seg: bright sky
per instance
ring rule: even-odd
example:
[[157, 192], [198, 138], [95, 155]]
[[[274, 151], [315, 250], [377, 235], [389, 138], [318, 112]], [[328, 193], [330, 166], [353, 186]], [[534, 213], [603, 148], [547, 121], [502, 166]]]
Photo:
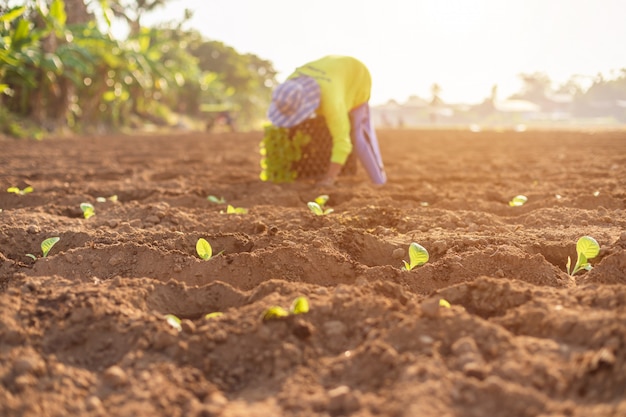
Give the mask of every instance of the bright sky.
[[319, 0], [308, 2], [293, 0], [170, 0], [169, 5], [145, 17], [142, 24], [149, 25], [182, 17], [186, 7], [195, 13], [188, 26], [200, 31], [206, 38], [221, 41], [242, 53], [252, 53], [271, 62], [279, 72], [278, 80], [282, 81], [298, 66], [328, 54], [346, 54], [358, 58], [369, 67], [373, 80], [371, 104], [380, 104], [392, 98], [403, 103], [411, 94], [429, 99], [432, 83], [438, 83], [442, 88], [442, 99], [451, 102], [479, 102], [488, 97], [492, 86], [498, 83], [500, 99], [520, 90], [519, 73], [544, 72], [559, 85], [574, 74], [594, 76], [600, 72], [611, 78], [610, 71], [626, 68], [626, 0]]

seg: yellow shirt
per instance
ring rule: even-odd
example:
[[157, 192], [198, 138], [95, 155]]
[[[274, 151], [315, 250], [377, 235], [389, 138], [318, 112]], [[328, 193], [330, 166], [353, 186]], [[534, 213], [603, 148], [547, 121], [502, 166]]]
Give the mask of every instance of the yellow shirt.
[[292, 78], [304, 75], [314, 78], [320, 86], [321, 94], [320, 105], [316, 111], [316, 115], [324, 117], [333, 140], [331, 161], [343, 165], [352, 151], [352, 145], [350, 137], [351, 123], [350, 125], [349, 111], [369, 101], [371, 90], [371, 76], [366, 66], [356, 59], [348, 56], [341, 56], [331, 55], [308, 63], [298, 68], [287, 78]]

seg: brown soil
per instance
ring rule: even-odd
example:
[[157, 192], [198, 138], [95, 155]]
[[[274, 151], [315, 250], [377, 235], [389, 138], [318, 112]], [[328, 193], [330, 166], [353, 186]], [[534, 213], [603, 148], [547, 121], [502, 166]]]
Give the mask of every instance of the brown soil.
[[[369, 186], [362, 169], [326, 190], [308, 183], [278, 184], [260, 182], [258, 146], [262, 134], [189, 134], [58, 139], [39, 142], [0, 140], [0, 384], [1, 416], [490, 416], [626, 416], [626, 131], [563, 131], [489, 132], [408, 130], [379, 132], [390, 181], [384, 187]], [[576, 259], [575, 242], [584, 234], [594, 237], [602, 248], [591, 269], [571, 277], [564, 271], [568, 256]], [[309, 299], [310, 313], [264, 322], [260, 315], [270, 306], [288, 307], [298, 295]], [[430, 262], [411, 271], [401, 270], [410, 242], [417, 242], [430, 251]], [[313, 216], [306, 204], [320, 194], [328, 194], [332, 215]], [[218, 255], [206, 261], [196, 256], [195, 243], [205, 237]], [[229, 205], [250, 209], [247, 214], [226, 214], [226, 205], [207, 201], [209, 195], [223, 197]], [[61, 238], [46, 258], [41, 257], [40, 242], [55, 235]], [[34, 193], [21, 195], [4, 192], [8, 186], [34, 186]], [[86, 220], [78, 206], [85, 201], [95, 205], [96, 215]], [[167, 313], [182, 318], [180, 333], [164, 320]], [[526, 205], [511, 208], [508, 203], [518, 193], [529, 197]], [[205, 319], [205, 313], [223, 311], [221, 318]], [[96, 198], [115, 196], [119, 201], [96, 202]], [[439, 307], [440, 297], [450, 302], [451, 308]]]

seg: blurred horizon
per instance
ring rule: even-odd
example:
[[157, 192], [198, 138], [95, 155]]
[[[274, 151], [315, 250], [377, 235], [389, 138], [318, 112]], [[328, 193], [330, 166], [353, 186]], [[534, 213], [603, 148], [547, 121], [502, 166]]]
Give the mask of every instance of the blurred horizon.
[[403, 102], [412, 96], [431, 98], [434, 83], [440, 88], [439, 97], [446, 102], [478, 103], [490, 97], [493, 85], [497, 85], [498, 98], [503, 99], [519, 91], [524, 86], [519, 74], [546, 74], [555, 90], [575, 76], [582, 87], [587, 88], [599, 74], [606, 79], [617, 77], [626, 65], [626, 52], [618, 46], [626, 37], [626, 26], [622, 22], [626, 6], [621, 0], [530, 0], [515, 3], [492, 0], [430, 0], [346, 1], [320, 0], [310, 7], [287, 0], [270, 0], [263, 2], [251, 0], [215, 0], [199, 3], [193, 0], [173, 0], [163, 7], [142, 17], [142, 24], [148, 26], [181, 19], [186, 9], [193, 10], [193, 17], [183, 27], [197, 30], [206, 38], [223, 42], [241, 53], [250, 53], [272, 62], [278, 73], [278, 81], [283, 81], [297, 66], [327, 54], [347, 54], [360, 59], [370, 68], [373, 80], [371, 104], [382, 104], [392, 100]]

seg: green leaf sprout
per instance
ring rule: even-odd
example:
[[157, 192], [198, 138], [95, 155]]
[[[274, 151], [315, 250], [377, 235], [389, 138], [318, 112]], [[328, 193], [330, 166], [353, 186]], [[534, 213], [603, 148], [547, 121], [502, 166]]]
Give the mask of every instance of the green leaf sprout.
[[239, 207], [235, 207], [229, 204], [227, 207], [227, 209], [226, 213], [229, 214], [246, 214], [248, 213], [248, 209]]
[[442, 299], [439, 300], [439, 306], [442, 307], [447, 308], [451, 308], [451, 304], [446, 300], [442, 298]]
[[164, 316], [168, 324], [179, 332], [182, 331], [181, 320], [176, 316], [172, 314], [168, 314]]
[[308, 313], [309, 311], [309, 305], [308, 300], [304, 297], [297, 297], [293, 302], [290, 310], [292, 314], [301, 314]]
[[310, 211], [317, 216], [321, 216], [330, 214], [334, 211], [332, 208], [324, 209], [319, 203], [315, 202], [308, 202], [307, 205]]
[[113, 195], [107, 198], [101, 196], [96, 198], [96, 201], [100, 203], [103, 203], [107, 201], [115, 202], [118, 201], [118, 197], [117, 195]]
[[226, 201], [223, 197], [219, 197], [219, 198], [213, 195], [209, 195], [207, 198], [207, 200], [213, 203], [218, 204], [225, 204], [226, 202]]
[[220, 317], [224, 315], [224, 313], [218, 311], [218, 312], [207, 313], [204, 317], [206, 319], [212, 319]]
[[418, 266], [425, 264], [429, 259], [429, 254], [427, 250], [422, 246], [414, 242], [410, 244], [408, 252], [409, 256], [410, 262], [403, 261], [404, 265], [403, 269], [407, 270], [409, 271]]
[[41, 244], [42, 253], [44, 258], [47, 257], [47, 256], [49, 252], [52, 248], [60, 239], [59, 237], [50, 237], [52, 238], [45, 239]]
[[84, 218], [87, 219], [95, 215], [95, 209], [93, 205], [89, 203], [81, 203], [80, 205], [80, 209], [82, 210]]
[[21, 189], [17, 187], [9, 187], [6, 191], [10, 193], [14, 193], [18, 195], [24, 195], [30, 193], [34, 191], [34, 189], [32, 186], [28, 186], [23, 189]]
[[304, 314], [309, 312], [309, 305], [308, 301], [305, 297], [301, 296], [294, 299], [289, 310], [287, 310], [280, 306], [273, 306], [264, 311], [260, 318], [264, 321], [283, 318], [287, 317], [291, 315]]
[[262, 315], [262, 320], [267, 321], [265, 320], [270, 320], [282, 318], [289, 316], [289, 312], [283, 308], [279, 306], [273, 306], [264, 311]]
[[522, 206], [526, 203], [528, 199], [526, 196], [522, 195], [517, 195], [509, 202], [509, 206], [514, 207]]
[[203, 238], [199, 238], [196, 244], [196, 251], [199, 257], [204, 260], [209, 260], [212, 256], [212, 248], [210, 244], [207, 240]]
[[[60, 239], [59, 237], [50, 237], [52, 238], [48, 238], [41, 242], [42, 257], [45, 258], [48, 254], [52, 248]], [[25, 255], [35, 260], [37, 259], [35, 255], [28, 253], [30, 254]]]
[[318, 204], [322, 209], [329, 199], [329, 196], [327, 195], [320, 195], [314, 199], [314, 202]]
[[568, 274], [572, 276], [582, 269], [589, 271], [592, 267], [587, 260], [595, 257], [599, 254], [600, 248], [599, 244], [593, 237], [587, 236], [582, 236], [577, 242], [576, 248], [577, 254], [577, 260], [573, 269], [570, 273], [571, 259], [568, 255], [568, 260], [566, 266]]

